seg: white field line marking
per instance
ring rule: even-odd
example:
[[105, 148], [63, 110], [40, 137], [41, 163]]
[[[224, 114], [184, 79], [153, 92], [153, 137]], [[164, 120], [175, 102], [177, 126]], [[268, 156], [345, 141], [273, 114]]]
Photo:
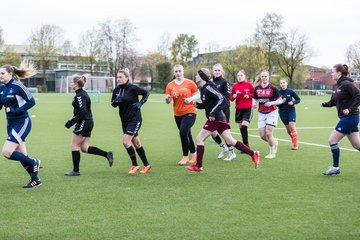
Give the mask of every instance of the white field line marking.
[[[303, 142], [299, 141], [298, 143], [300, 144], [313, 146], [325, 148], [330, 148], [329, 145], [316, 144], [307, 142]], [[343, 148], [340, 147], [341, 150], [357, 152], [359, 151], [355, 149]], [[275, 138], [279, 141], [286, 142], [291, 142], [290, 140], [286, 139]], [[259, 138], [261, 138], [257, 135], [250, 135], [249, 133], [249, 136]], [[231, 132], [231, 134], [240, 135], [240, 133], [235, 132]]]
[[[296, 129], [302, 130], [306, 130], [321, 129], [335, 129], [335, 127], [296, 127]], [[247, 130], [251, 130], [254, 131], [259, 129], [257, 128], [250, 128]], [[277, 127], [274, 129], [279, 130], [283, 130], [286, 128], [279, 128]]]

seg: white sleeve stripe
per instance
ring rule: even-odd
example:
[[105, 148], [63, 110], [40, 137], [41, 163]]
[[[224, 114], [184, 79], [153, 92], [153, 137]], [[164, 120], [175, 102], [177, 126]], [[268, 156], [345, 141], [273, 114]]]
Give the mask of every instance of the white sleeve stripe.
[[220, 105], [221, 105], [224, 99], [223, 95], [220, 93], [216, 91], [212, 88], [208, 86], [207, 87], [206, 86], [207, 90], [214, 94], [218, 96], [219, 100], [217, 104], [211, 109], [211, 113], [212, 112]]
[[13, 83], [15, 85], [19, 86], [24, 92], [29, 100], [33, 97], [29, 90], [21, 83], [18, 82], [14, 80]]

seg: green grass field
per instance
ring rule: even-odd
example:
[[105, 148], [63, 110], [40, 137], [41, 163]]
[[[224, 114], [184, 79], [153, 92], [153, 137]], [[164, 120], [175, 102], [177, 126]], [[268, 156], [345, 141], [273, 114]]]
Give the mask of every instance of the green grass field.
[[[71, 170], [72, 166], [70, 146], [71, 130], [64, 127], [65, 122], [72, 116], [72, 94], [39, 94], [36, 107], [29, 112], [32, 116], [33, 128], [27, 140], [27, 145], [29, 156], [41, 159], [43, 167], [39, 173], [44, 185], [37, 189], [25, 190], [21, 187], [28, 182], [28, 177], [19, 163], [2, 158], [0, 162], [0, 239], [203, 239], [360, 239], [360, 164], [358, 152], [352, 151], [349, 143], [345, 138], [341, 143], [341, 175], [326, 177], [320, 173], [333, 163], [327, 140], [337, 120], [335, 108], [331, 109], [320, 108], [320, 103], [329, 97], [302, 96], [302, 103], [297, 106], [297, 124], [300, 142], [298, 151], [292, 151], [290, 141], [280, 120], [274, 136], [279, 139], [279, 150], [276, 158], [267, 160], [263, 158], [268, 152], [268, 145], [258, 138], [256, 113], [250, 127], [250, 146], [261, 151], [261, 161], [259, 169], [255, 170], [249, 156], [237, 152], [237, 158], [230, 162], [216, 160], [220, 148], [208, 139], [205, 146], [204, 171], [200, 174], [190, 172], [177, 164], [181, 157], [180, 141], [172, 113], [172, 107], [163, 103], [164, 95], [153, 94], [142, 109], [143, 123], [140, 133], [143, 146], [153, 167], [147, 175], [127, 176], [131, 162], [122, 144], [122, 133], [117, 110], [109, 105], [110, 95], [102, 94], [100, 103], [94, 103], [92, 108], [95, 122], [91, 145], [114, 151], [114, 166], [109, 168], [106, 159], [93, 155], [82, 154], [79, 177], [65, 177], [63, 172]], [[204, 112], [199, 110], [193, 131], [194, 139], [205, 121]], [[0, 138], [6, 140], [5, 114], [1, 110], [0, 123]], [[232, 131], [236, 139], [241, 139], [232, 111]]]

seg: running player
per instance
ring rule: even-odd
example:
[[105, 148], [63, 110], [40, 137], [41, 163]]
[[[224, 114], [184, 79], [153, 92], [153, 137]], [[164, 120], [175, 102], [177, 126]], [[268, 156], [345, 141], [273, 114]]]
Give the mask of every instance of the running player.
[[91, 108], [91, 102], [90, 98], [87, 93], [83, 88], [86, 82], [86, 76], [74, 75], [71, 84], [72, 90], [74, 90], [76, 95], [75, 96], [72, 103], [73, 109], [73, 115], [72, 119], [68, 120], [65, 125], [66, 128], [69, 128], [75, 125], [73, 132], [71, 143], [72, 158], [73, 164], [73, 171], [65, 172], [65, 176], [79, 176], [80, 174], [79, 168], [80, 162], [80, 150], [85, 153], [87, 153], [102, 156], [107, 159], [110, 167], [112, 166], [113, 162], [113, 153], [110, 151], [106, 152], [94, 146], [89, 146], [90, 143], [91, 133], [94, 125]]
[[3, 146], [2, 153], [5, 158], [17, 161], [19, 161], [30, 176], [30, 181], [23, 188], [33, 188], [42, 186], [42, 182], [38, 176], [39, 168], [40, 170], [41, 161], [27, 156], [27, 151], [25, 141], [26, 138], [30, 132], [32, 127], [31, 119], [29, 117], [28, 110], [35, 105], [35, 100], [27, 88], [18, 80], [28, 78], [36, 74], [36, 70], [31, 62], [24, 61], [20, 64], [20, 68], [7, 64], [1, 67], [0, 68], [0, 81], [4, 84], [0, 86], [0, 110], [3, 106], [6, 113], [7, 123], [7, 130], [8, 136]]
[[[151, 168], [144, 150], [141, 143], [138, 133], [140, 129], [142, 122], [141, 110], [140, 109], [147, 100], [149, 95], [148, 91], [130, 83], [129, 79], [130, 77], [129, 70], [126, 68], [117, 72], [117, 87], [113, 91], [111, 101], [112, 107], [119, 107], [119, 115], [121, 120], [123, 133], [123, 144], [131, 160], [132, 165], [128, 173], [130, 175], [135, 175], [140, 168], [137, 162], [136, 157], [135, 150], [143, 163], [143, 167], [140, 173], [143, 174], [147, 173]], [[138, 95], [142, 95], [142, 99], [139, 101]]]
[[196, 82], [198, 82], [202, 88], [201, 95], [202, 103], [197, 103], [199, 109], [204, 108], [207, 119], [208, 119], [200, 132], [197, 137], [197, 159], [196, 164], [186, 167], [189, 171], [201, 172], [204, 152], [204, 142], [206, 138], [210, 136], [212, 132], [217, 131], [225, 140], [228, 145], [233, 146], [239, 150], [251, 156], [254, 163], [255, 168], [258, 168], [259, 162], [259, 151], [253, 151], [245, 145], [239, 141], [236, 141], [232, 136], [230, 130], [230, 126], [224, 113], [223, 110], [226, 105], [226, 101], [223, 95], [220, 93], [211, 79], [211, 75], [209, 70], [203, 67], [198, 73], [196, 77]]

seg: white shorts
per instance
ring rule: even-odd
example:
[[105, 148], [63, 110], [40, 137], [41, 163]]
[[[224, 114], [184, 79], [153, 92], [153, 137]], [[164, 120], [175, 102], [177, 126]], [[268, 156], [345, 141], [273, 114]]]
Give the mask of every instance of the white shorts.
[[266, 114], [258, 112], [258, 128], [263, 128], [267, 125], [270, 125], [276, 127], [278, 122], [278, 109], [275, 110], [271, 112]]

